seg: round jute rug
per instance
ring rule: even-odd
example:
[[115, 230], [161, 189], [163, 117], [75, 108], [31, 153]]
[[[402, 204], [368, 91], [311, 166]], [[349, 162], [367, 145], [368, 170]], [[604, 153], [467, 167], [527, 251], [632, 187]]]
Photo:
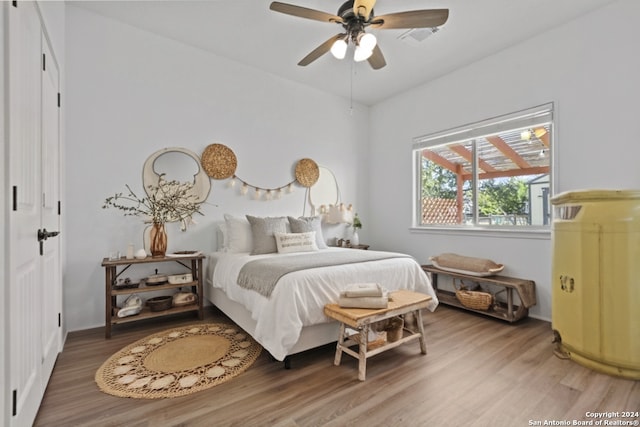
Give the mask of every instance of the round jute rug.
[[260, 354], [262, 347], [247, 334], [236, 326], [224, 324], [197, 324], [172, 329], [143, 338], [124, 348], [109, 358], [96, 372], [95, 380], [101, 391], [120, 397], [143, 398], [149, 399], [178, 397], [213, 387], [238, 375], [250, 367]]

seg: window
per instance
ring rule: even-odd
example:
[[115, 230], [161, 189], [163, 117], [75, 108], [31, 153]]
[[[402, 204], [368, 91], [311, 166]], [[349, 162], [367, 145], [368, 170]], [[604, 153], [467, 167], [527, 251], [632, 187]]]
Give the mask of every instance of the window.
[[415, 222], [416, 226], [471, 226], [515, 228], [548, 226], [550, 222], [551, 159], [552, 147], [553, 105], [547, 104], [542, 106], [431, 135], [415, 138], [413, 147], [416, 169], [416, 202]]

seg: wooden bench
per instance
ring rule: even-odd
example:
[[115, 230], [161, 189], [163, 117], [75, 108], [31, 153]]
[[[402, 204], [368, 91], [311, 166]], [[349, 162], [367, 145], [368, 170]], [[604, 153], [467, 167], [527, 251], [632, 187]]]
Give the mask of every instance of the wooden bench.
[[[528, 316], [528, 307], [523, 301], [525, 292], [529, 295], [530, 305], [535, 304], [535, 282], [530, 280], [521, 279], [510, 277], [497, 275], [481, 277], [442, 270], [437, 268], [432, 265], [421, 265], [422, 269], [426, 272], [431, 274], [432, 284], [440, 303], [458, 307], [471, 311], [511, 322], [514, 322], [524, 317]], [[497, 302], [487, 310], [479, 310], [466, 307], [456, 298], [455, 292], [441, 289], [438, 286], [438, 277], [440, 275], [475, 283], [493, 285], [503, 288], [506, 293], [506, 303]], [[517, 306], [514, 301], [514, 290], [520, 301]]]
[[[344, 352], [359, 360], [358, 380], [364, 381], [366, 376], [366, 359], [382, 352], [410, 341], [418, 339], [420, 343], [421, 354], [427, 353], [421, 314], [420, 310], [427, 307], [428, 302], [432, 299], [430, 296], [406, 290], [399, 290], [390, 293], [390, 300], [386, 309], [341, 308], [338, 304], [327, 304], [324, 308], [325, 315], [340, 322], [340, 329], [334, 361], [334, 365], [340, 365], [342, 353]], [[404, 328], [402, 337], [396, 341], [386, 343], [379, 347], [369, 349], [368, 336], [371, 324], [398, 316], [402, 316], [410, 312], [414, 313], [417, 320], [417, 332]], [[357, 340], [345, 333], [347, 326], [359, 332]], [[359, 351], [355, 352], [350, 347], [359, 345]]]

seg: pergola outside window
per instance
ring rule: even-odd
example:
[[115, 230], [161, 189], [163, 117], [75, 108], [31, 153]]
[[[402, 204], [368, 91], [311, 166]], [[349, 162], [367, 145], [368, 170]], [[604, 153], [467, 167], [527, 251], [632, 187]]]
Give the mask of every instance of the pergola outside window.
[[549, 201], [551, 194], [552, 103], [543, 106], [428, 136], [416, 138], [414, 142], [414, 153], [416, 164], [416, 226], [484, 226], [515, 227], [548, 226], [550, 221]]

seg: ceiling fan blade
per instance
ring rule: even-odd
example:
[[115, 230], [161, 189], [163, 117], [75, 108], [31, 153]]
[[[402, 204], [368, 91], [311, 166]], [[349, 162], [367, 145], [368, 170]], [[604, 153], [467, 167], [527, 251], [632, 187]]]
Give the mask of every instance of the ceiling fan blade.
[[375, 70], [382, 68], [386, 65], [386, 62], [381, 50], [378, 45], [376, 45], [373, 50], [373, 54], [368, 58], [368, 61], [371, 67]]
[[438, 27], [442, 25], [447, 21], [449, 13], [449, 9], [434, 9], [432, 10], [421, 10], [393, 13], [381, 16], [376, 16], [372, 21], [371, 26], [375, 28], [384, 29], [398, 29], [421, 28], [427, 28]]
[[326, 22], [331, 22], [342, 23], [343, 21], [341, 17], [316, 10], [298, 6], [279, 2], [272, 2], [270, 5], [270, 9], [274, 11], [308, 19]]
[[334, 36], [329, 39], [312, 51], [300, 61], [297, 65], [302, 66], [310, 65], [309, 64], [328, 52], [329, 52], [334, 42], [346, 36], [346, 34], [342, 33]]
[[353, 10], [356, 15], [362, 17], [366, 21], [368, 21], [370, 17], [374, 7], [376, 0], [355, 0], [353, 6]]

